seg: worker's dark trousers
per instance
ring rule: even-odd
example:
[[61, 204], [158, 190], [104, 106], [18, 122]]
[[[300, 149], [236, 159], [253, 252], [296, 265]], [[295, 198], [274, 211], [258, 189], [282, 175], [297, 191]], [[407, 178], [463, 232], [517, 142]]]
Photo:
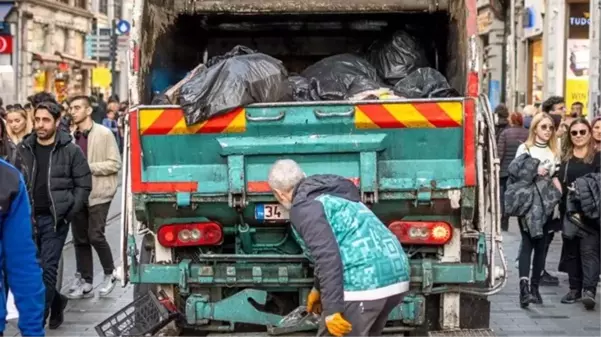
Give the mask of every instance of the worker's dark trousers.
[[74, 245], [77, 271], [80, 273], [82, 278], [88, 283], [93, 284], [93, 264], [92, 245], [97, 253], [105, 275], [112, 275], [114, 268], [114, 263], [110, 247], [105, 236], [105, 230], [108, 213], [111, 202], [107, 203], [86, 207], [74, 217], [71, 225]]
[[[399, 305], [402, 301], [404, 294], [399, 294], [384, 299], [369, 301], [353, 301], [345, 302], [345, 309], [342, 315], [352, 326], [352, 331], [345, 336], [357, 336], [361, 337], [366, 336], [381, 336], [389, 315], [395, 307]], [[325, 325], [325, 321], [322, 319], [318, 331], [317, 336], [332, 336], [328, 331]]]
[[56, 226], [56, 232], [54, 226], [54, 220], [52, 215], [36, 215], [37, 239], [40, 262], [43, 269], [43, 281], [46, 289], [45, 296], [45, 319], [47, 319], [50, 309], [57, 310], [62, 310], [61, 297], [57, 289], [57, 280], [58, 268], [67, 235], [69, 229], [68, 224], [62, 221]]

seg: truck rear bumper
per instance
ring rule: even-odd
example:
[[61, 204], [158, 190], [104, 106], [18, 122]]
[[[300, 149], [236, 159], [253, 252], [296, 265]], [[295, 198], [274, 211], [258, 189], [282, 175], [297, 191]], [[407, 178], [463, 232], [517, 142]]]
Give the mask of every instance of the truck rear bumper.
[[[280, 287], [312, 287], [314, 278], [306, 277], [306, 259], [302, 256], [289, 256], [282, 259], [280, 255], [278, 263], [269, 261], [264, 257], [257, 260], [257, 255], [232, 255], [224, 256], [216, 255], [212, 257], [206, 257], [202, 259], [212, 263], [206, 265], [195, 263], [188, 259], [183, 260], [178, 264], [152, 264], [132, 265], [130, 269], [130, 282], [144, 284], [168, 284], [177, 285], [181, 292], [186, 292], [190, 284], [203, 285], [210, 287], [255, 287], [259, 288]], [[449, 284], [473, 284], [485, 281], [487, 277], [487, 270], [485, 265], [469, 263], [443, 263], [428, 259], [411, 260], [411, 277], [412, 289], [418, 290], [426, 294], [433, 292], [441, 292], [439, 288]]]

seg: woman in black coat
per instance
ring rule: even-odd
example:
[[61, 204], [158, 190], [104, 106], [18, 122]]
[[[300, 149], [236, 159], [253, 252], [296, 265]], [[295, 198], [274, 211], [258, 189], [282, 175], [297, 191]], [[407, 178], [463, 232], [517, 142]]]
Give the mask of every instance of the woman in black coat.
[[[598, 220], [583, 219], [585, 225], [590, 222], [591, 226], [586, 226], [586, 233], [582, 228], [575, 237], [569, 238], [564, 235], [559, 270], [568, 273], [570, 290], [562, 299], [561, 303], [570, 304], [581, 300], [587, 310], [593, 310], [595, 306], [595, 295], [600, 272], [599, 258], [600, 248], [600, 236], [598, 224]], [[599, 172], [601, 159], [599, 152], [595, 150], [595, 145], [592, 139], [592, 127], [585, 118], [577, 118], [569, 126], [568, 133], [563, 139], [564, 143], [562, 147], [564, 150], [558, 176], [562, 184], [563, 196], [560, 206], [561, 219], [564, 219], [567, 198], [568, 188], [576, 179], [590, 173]], [[591, 222], [597, 221], [596, 225]]]

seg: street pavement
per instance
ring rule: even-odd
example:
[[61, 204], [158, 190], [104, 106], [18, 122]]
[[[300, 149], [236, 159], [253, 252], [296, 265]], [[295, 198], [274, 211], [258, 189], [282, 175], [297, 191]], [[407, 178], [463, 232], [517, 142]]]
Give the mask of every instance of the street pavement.
[[[521, 309], [519, 305], [519, 277], [515, 262], [521, 238], [516, 220], [512, 219], [509, 232], [503, 234], [503, 247], [507, 255], [509, 276], [507, 285], [500, 293], [491, 297], [491, 327], [498, 336], [601, 336], [600, 319], [600, 308], [598, 304], [595, 311], [586, 311], [581, 303], [577, 303], [569, 305], [560, 303], [560, 299], [569, 291], [567, 274], [557, 272], [557, 267], [559, 263], [562, 242], [561, 235], [556, 234], [551, 246], [545, 268], [552, 274], [560, 278], [560, 287], [541, 287], [540, 290], [544, 305], [531, 305], [526, 309]], [[596, 301], [599, 302], [599, 290]]]
[[[544, 305], [532, 305], [527, 309], [520, 309], [518, 301], [519, 294], [517, 270], [515, 266], [515, 258], [518, 250], [520, 235], [517, 229], [517, 223], [512, 221], [510, 231], [504, 237], [504, 250], [508, 255], [509, 279], [505, 288], [498, 294], [491, 297], [491, 327], [498, 336], [601, 336], [599, 308], [594, 311], [586, 311], [580, 303], [569, 305], [561, 304], [560, 299], [568, 290], [567, 275], [556, 273], [561, 247], [561, 237], [556, 237], [551, 247], [547, 263], [547, 269], [560, 278], [560, 287], [544, 287], [540, 289], [544, 300]], [[95, 326], [131, 302], [133, 294], [131, 286], [124, 288], [118, 285], [109, 297], [70, 301], [66, 309], [65, 322], [58, 330], [47, 330], [47, 336], [96, 336]], [[119, 244], [120, 236], [119, 217], [120, 203], [119, 192], [111, 206], [109, 221], [106, 232], [116, 263], [120, 260]], [[74, 251], [72, 244], [67, 243], [64, 249], [64, 276], [63, 287], [64, 291], [73, 282], [75, 271]], [[95, 288], [102, 282], [102, 267], [94, 253]], [[19, 336], [15, 321], [10, 321], [4, 336]]]

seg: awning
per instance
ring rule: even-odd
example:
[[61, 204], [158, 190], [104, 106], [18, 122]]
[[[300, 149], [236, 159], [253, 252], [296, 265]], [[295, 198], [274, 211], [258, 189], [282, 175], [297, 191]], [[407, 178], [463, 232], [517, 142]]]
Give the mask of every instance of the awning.
[[35, 60], [39, 61], [43, 64], [57, 64], [62, 62], [61, 58], [55, 55], [42, 53], [32, 53], [32, 57], [34, 61]]
[[90, 59], [82, 59], [81, 66], [82, 68], [86, 69], [90, 69], [95, 68], [98, 64], [98, 62], [94, 60]]
[[12, 2], [7, 2], [9, 3], [3, 2], [1, 3], [0, 4], [0, 22], [1, 22], [5, 21], [7, 16], [14, 6], [14, 3]]
[[94, 68], [97, 64], [97, 62], [93, 60], [89, 59], [83, 59], [73, 55], [60, 52], [56, 51], [55, 54], [56, 55], [62, 59], [62, 61], [68, 63], [77, 67], [88, 69]]

